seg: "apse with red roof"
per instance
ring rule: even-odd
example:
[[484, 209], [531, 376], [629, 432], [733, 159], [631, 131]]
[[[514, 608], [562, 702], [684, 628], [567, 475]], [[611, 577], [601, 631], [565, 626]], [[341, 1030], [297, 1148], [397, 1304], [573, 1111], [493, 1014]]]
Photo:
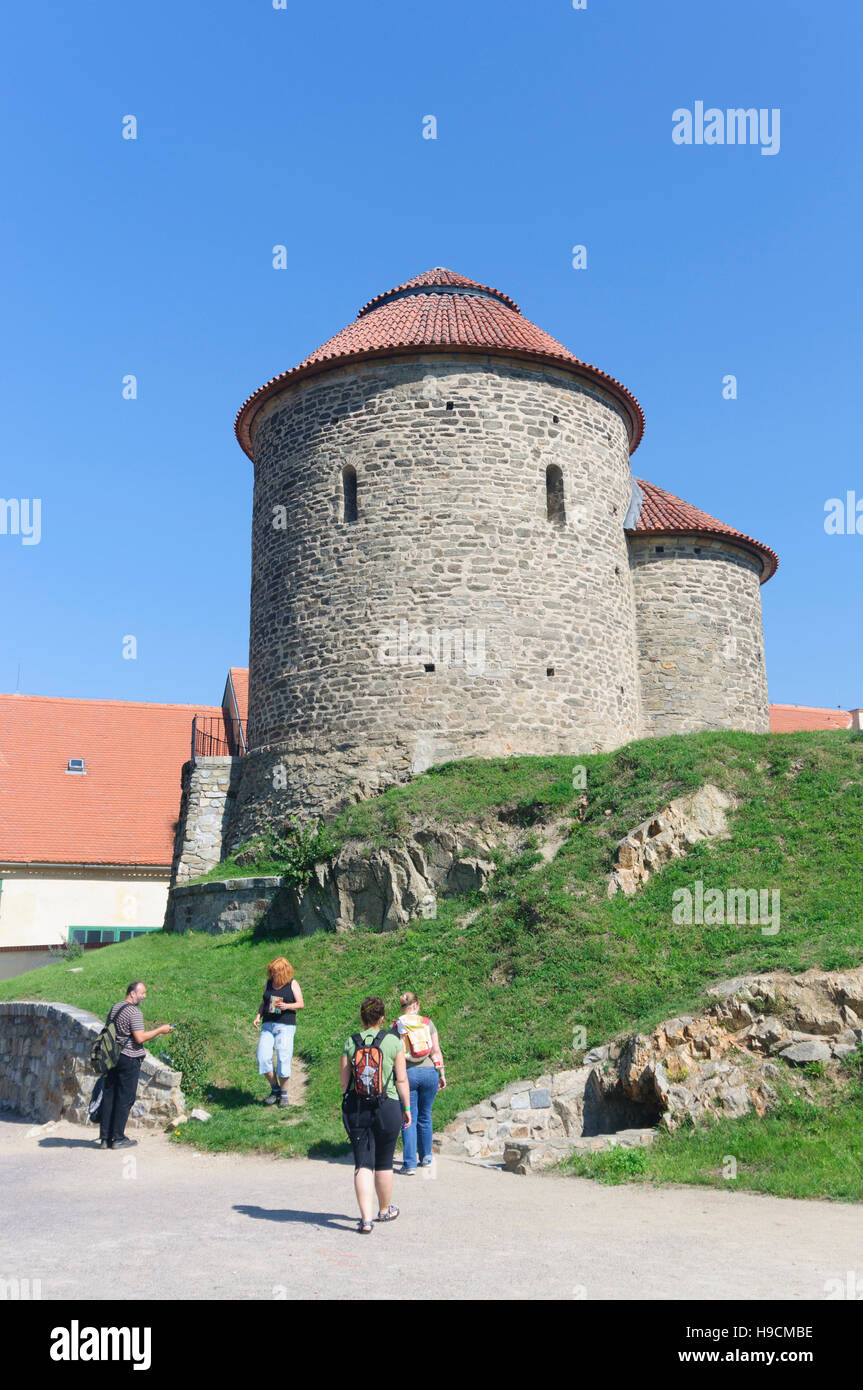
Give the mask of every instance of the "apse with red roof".
[[439, 266], [369, 299], [352, 323], [252, 393], [237, 415], [236, 435], [255, 467], [248, 743], [227, 849], [287, 815], [316, 816], [426, 768], [458, 757], [602, 751], [644, 735], [726, 728], [767, 731], [768, 713], [759, 586], [775, 572], [777, 557], [763, 543], [631, 473], [630, 456], [641, 440], [645, 419], [636, 397], [613, 375], [584, 361], [524, 316], [510, 295]]

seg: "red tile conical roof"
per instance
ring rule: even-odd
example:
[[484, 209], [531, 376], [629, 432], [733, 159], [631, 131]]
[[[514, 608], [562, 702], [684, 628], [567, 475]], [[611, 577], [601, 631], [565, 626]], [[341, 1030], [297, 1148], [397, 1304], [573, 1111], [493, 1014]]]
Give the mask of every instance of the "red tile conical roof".
[[368, 301], [355, 320], [297, 366], [272, 379], [250, 396], [239, 411], [234, 428], [242, 448], [252, 457], [251, 425], [262, 403], [292, 381], [352, 361], [399, 355], [409, 352], [469, 352], [536, 360], [565, 368], [600, 387], [615, 398], [629, 420], [630, 452], [634, 451], [643, 436], [644, 415], [638, 402], [621, 382], [572, 355], [567, 348], [523, 316], [514, 301], [500, 291], [478, 283], [439, 266]]
[[520, 315], [520, 308], [510, 297], [491, 287], [483, 285], [444, 267], [435, 267], [396, 287], [375, 297], [359, 311], [358, 317], [363, 316], [371, 309], [388, 300], [419, 289], [437, 289], [442, 292], [449, 289], [462, 289], [487, 294], [503, 303]]
[[726, 536], [740, 543], [742, 547], [756, 554], [762, 564], [762, 584], [777, 571], [779, 561], [775, 552], [760, 542], [738, 531], [676, 496], [642, 479], [635, 479], [643, 494], [643, 502], [635, 527], [629, 528], [633, 534], [649, 533], [705, 537]]

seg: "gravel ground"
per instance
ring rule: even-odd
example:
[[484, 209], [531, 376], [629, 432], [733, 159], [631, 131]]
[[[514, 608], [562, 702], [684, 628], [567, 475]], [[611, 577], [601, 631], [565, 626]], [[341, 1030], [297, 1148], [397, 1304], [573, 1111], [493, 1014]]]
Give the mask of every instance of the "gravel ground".
[[93, 1148], [92, 1130], [63, 1123], [39, 1127], [7, 1115], [0, 1122], [4, 1207], [0, 1244], [0, 1278], [40, 1279], [42, 1299], [233, 1299], [356, 1298], [371, 1286], [407, 1289], [419, 1278], [425, 1298], [533, 1299], [824, 1299], [824, 1282], [854, 1272], [863, 1287], [863, 1207], [818, 1202], [784, 1200], [739, 1192], [641, 1186], [606, 1188], [587, 1180], [549, 1176], [527, 1178], [439, 1158], [429, 1177], [394, 1178], [401, 1218], [363, 1238], [357, 1234], [350, 1161], [282, 1160], [256, 1156], [198, 1154], [190, 1146], [176, 1147], [162, 1135], [145, 1135], [134, 1149], [114, 1153]]

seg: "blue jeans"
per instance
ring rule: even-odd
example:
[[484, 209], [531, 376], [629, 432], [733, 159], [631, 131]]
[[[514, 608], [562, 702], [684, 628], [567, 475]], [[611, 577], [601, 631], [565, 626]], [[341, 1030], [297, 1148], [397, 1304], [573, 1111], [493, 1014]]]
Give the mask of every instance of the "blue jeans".
[[[296, 1027], [295, 1024], [262, 1022], [257, 1047], [257, 1059], [260, 1076], [274, 1071], [283, 1080], [290, 1077]], [[274, 1068], [274, 1052], [277, 1064]]]
[[407, 1066], [407, 1072], [411, 1103], [411, 1126], [402, 1131], [404, 1167], [416, 1169], [418, 1161], [430, 1160], [432, 1155], [432, 1108], [439, 1086], [439, 1076], [436, 1068], [423, 1066], [417, 1067]]

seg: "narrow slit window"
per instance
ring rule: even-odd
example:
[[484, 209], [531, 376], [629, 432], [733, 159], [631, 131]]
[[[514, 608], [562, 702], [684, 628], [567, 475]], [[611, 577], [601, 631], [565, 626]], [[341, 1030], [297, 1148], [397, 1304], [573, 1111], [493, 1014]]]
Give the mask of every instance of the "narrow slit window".
[[565, 523], [564, 487], [562, 469], [556, 465], [549, 465], [546, 470], [546, 490], [547, 518], [550, 523], [558, 527], [563, 527]]
[[351, 465], [347, 465], [342, 472], [343, 500], [343, 519], [345, 523], [356, 522], [358, 518], [357, 499], [357, 476], [355, 468]]

